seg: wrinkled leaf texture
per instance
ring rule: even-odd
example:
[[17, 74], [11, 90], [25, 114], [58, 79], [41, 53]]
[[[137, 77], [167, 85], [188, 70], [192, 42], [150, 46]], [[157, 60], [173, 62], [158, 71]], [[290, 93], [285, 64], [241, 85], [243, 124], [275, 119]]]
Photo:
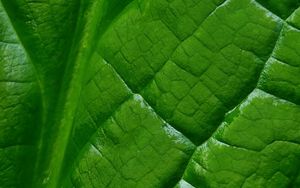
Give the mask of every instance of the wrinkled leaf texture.
[[49, 188], [64, 187], [103, 188], [126, 188], [175, 187], [179, 188], [206, 187], [219, 188], [252, 187], [300, 187], [300, 13], [300, 0], [0, 0], [0, 187], [6, 188], [15, 187]]

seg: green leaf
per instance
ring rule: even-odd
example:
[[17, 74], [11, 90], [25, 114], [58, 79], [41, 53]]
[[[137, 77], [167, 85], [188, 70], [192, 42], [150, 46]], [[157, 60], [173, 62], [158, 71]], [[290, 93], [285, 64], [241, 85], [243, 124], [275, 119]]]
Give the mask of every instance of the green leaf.
[[222, 0], [81, 0], [0, 0], [0, 187], [50, 188], [63, 187], [109, 187], [113, 188], [124, 187], [201, 187], [300, 187], [300, 141], [300, 10], [298, 1]]

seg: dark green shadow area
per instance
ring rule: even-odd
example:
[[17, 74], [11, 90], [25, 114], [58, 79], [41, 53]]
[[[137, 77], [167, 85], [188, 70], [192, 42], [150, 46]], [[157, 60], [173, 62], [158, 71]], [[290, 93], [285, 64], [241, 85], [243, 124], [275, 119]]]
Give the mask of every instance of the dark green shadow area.
[[257, 0], [257, 2], [264, 6], [266, 8], [274, 13], [280, 17], [284, 19], [285, 19], [295, 11], [300, 5], [300, 0]]

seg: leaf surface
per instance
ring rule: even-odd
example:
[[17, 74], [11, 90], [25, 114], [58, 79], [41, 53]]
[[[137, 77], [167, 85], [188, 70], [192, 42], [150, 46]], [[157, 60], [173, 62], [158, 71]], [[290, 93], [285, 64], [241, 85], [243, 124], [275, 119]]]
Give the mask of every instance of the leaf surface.
[[70, 0], [31, 1], [25, 0], [1, 0], [0, 7], [0, 133], [0, 186], [8, 187], [174, 187], [298, 187], [300, 183], [299, 169], [300, 159], [300, 118], [300, 68], [300, 11], [298, 1], [210, 0], [109, 0], [90, 1]]

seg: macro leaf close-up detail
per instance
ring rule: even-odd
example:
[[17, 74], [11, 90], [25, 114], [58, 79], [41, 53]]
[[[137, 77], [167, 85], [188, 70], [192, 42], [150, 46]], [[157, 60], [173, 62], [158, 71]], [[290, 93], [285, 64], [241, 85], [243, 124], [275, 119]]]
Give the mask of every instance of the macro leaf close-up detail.
[[0, 0], [0, 188], [165, 188], [169, 187], [180, 188], [279, 188], [300, 188], [300, 0]]

